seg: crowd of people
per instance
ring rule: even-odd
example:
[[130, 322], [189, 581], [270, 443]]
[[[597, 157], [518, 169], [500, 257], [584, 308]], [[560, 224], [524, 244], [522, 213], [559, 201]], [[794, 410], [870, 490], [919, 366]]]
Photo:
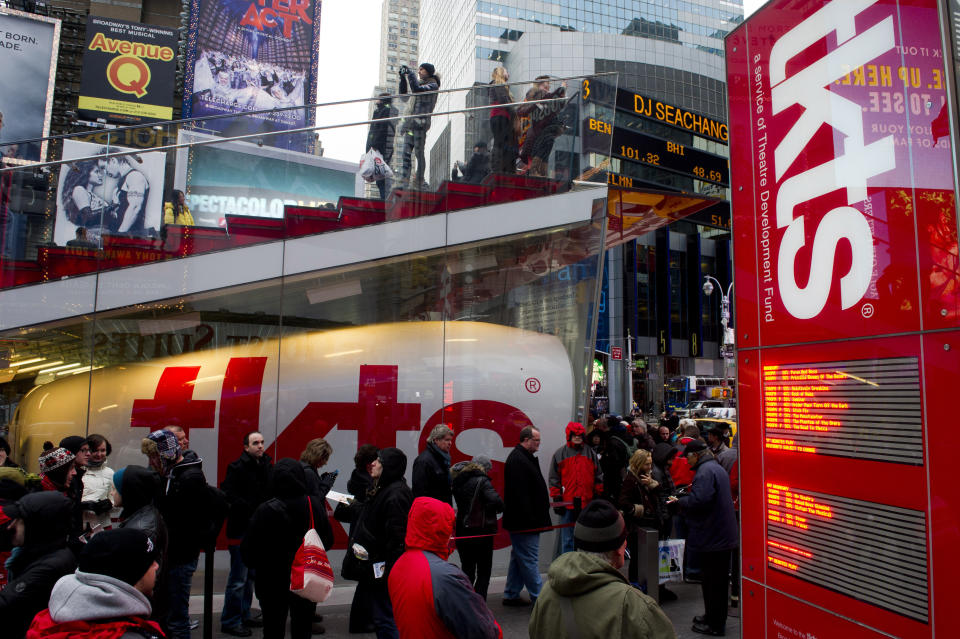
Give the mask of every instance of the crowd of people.
[[[494, 69], [486, 93], [489, 138], [476, 141], [470, 160], [454, 162], [451, 172], [451, 180], [478, 183], [491, 173], [520, 174], [544, 177], [548, 175], [550, 157], [555, 141], [567, 129], [561, 113], [567, 105], [565, 81], [552, 90], [550, 76], [538, 76], [519, 105], [512, 94], [508, 71], [502, 66]], [[440, 77], [433, 64], [424, 62], [415, 69], [404, 65], [399, 68], [399, 96], [407, 104], [403, 119], [388, 93], [380, 94], [376, 103], [365, 149], [378, 151], [386, 163], [391, 163], [396, 145], [401, 151], [401, 161], [396, 175], [400, 188], [427, 189], [424, 177], [425, 164], [424, 147], [441, 86]], [[387, 178], [377, 182], [381, 199], [385, 198], [393, 186], [393, 179]]]
[[[350, 613], [350, 633], [375, 632], [378, 639], [424, 637], [500, 638], [503, 634], [487, 603], [499, 515], [512, 543], [502, 605], [510, 607], [531, 606], [530, 637], [675, 637], [673, 627], [647, 589], [658, 588], [661, 601], [677, 597], [668, 588], [645, 582], [638, 573], [637, 529], [655, 529], [661, 539], [678, 535], [686, 539], [688, 579], [702, 582], [704, 613], [693, 620], [693, 631], [719, 637], [725, 633], [732, 559], [739, 537], [735, 510], [737, 457], [722, 429], [709, 430], [704, 441], [694, 420], [680, 420], [675, 430], [666, 415], [659, 426], [609, 415], [566, 426], [566, 442], [552, 454], [546, 479], [538, 459], [540, 430], [527, 425], [503, 465], [503, 495], [494, 488], [491, 459], [482, 455], [453, 464], [450, 453], [455, 432], [440, 423], [429, 432], [425, 449], [413, 460], [410, 486], [406, 481], [408, 457], [399, 449], [360, 445], [347, 486], [351, 498], [338, 502], [334, 517], [350, 526], [341, 577], [357, 582]], [[219, 489], [210, 485], [183, 429], [172, 426], [152, 432], [140, 443], [145, 463], [114, 470], [107, 465], [112, 446], [102, 435], [72, 436], [45, 445], [38, 478], [27, 474], [9, 458], [10, 447], [0, 438], [0, 616], [5, 636], [148, 637], [190, 638], [190, 588], [201, 550], [213, 549], [224, 524], [230, 563], [220, 622], [223, 633], [246, 638], [260, 625], [265, 639], [283, 638], [289, 617], [291, 637], [304, 639], [322, 630], [315, 603], [290, 592], [291, 565], [306, 532], [313, 527], [326, 549], [335, 541], [325, 502], [339, 471], [322, 472], [333, 452], [322, 437], [307, 443], [299, 458], [270, 459], [261, 432], [244, 434], [239, 457], [227, 467]], [[559, 527], [560, 548], [543, 583], [539, 567], [541, 534]], [[455, 547], [460, 566], [449, 561]], [[251, 608], [255, 593], [261, 614]]]

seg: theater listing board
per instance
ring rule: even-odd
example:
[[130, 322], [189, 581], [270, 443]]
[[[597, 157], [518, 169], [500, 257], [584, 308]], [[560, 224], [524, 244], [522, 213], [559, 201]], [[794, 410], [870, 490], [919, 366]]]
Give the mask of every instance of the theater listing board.
[[944, 577], [955, 573], [960, 537], [956, 521], [960, 506], [949, 479], [955, 461], [937, 442], [950, 435], [955, 381], [960, 373], [960, 321], [957, 225], [950, 118], [957, 102], [947, 78], [937, 0], [776, 0], [767, 4], [727, 37], [727, 55], [738, 360], [744, 637], [834, 636], [844, 627], [844, 636], [949, 636], [957, 587]]
[[87, 19], [86, 41], [81, 76], [81, 87], [78, 106], [81, 117], [93, 120], [101, 119], [122, 124], [134, 124], [173, 119], [172, 107], [176, 66], [176, 53], [178, 46], [176, 31], [169, 28], [89, 15]]

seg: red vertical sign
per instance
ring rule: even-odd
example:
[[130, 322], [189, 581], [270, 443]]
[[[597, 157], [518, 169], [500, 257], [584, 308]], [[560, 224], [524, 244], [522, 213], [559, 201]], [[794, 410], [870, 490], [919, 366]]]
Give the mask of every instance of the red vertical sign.
[[948, 95], [937, 0], [774, 0], [727, 37], [727, 51], [738, 329], [744, 637], [835, 636], [840, 632], [853, 636], [948, 636], [954, 628], [949, 607], [957, 587], [940, 575], [954, 573], [960, 534], [955, 523], [960, 504], [949, 484], [949, 456], [930, 444], [949, 435], [942, 430], [951, 420], [946, 403], [960, 372], [958, 333], [941, 330], [960, 327], [960, 285], [952, 142], [944, 127], [956, 97]]

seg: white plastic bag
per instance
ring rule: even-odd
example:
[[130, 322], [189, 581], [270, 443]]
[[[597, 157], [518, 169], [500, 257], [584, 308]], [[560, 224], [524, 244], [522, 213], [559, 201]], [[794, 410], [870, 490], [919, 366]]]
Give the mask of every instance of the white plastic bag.
[[393, 177], [393, 171], [385, 161], [379, 151], [371, 148], [361, 159], [359, 173], [362, 179], [369, 183]]
[[682, 583], [683, 579], [683, 561], [685, 544], [685, 540], [681, 539], [668, 539], [659, 541], [659, 580], [660, 584], [669, 583]]

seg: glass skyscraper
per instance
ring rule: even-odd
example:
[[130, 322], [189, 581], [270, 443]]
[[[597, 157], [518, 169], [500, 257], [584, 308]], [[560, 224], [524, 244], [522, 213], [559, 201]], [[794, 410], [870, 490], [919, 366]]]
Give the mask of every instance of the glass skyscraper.
[[[493, 69], [501, 65], [509, 71], [512, 81], [528, 81], [540, 75], [563, 77], [617, 71], [619, 88], [720, 121], [726, 121], [726, 95], [723, 38], [744, 19], [742, 0], [436, 0], [420, 5], [420, 60], [434, 63], [446, 88], [489, 83]], [[708, 298], [699, 293], [705, 274], [730, 282], [729, 204], [723, 201], [699, 219], [677, 222], [608, 253], [607, 325], [597, 334], [598, 352], [625, 345], [629, 334], [637, 360], [632, 391], [638, 404], [682, 403], [690, 394], [676, 390], [680, 381], [696, 375], [726, 379], [729, 373], [720, 357], [718, 295]], [[482, 110], [473, 117], [452, 118], [447, 125], [430, 130], [427, 145], [431, 179], [440, 179], [450, 160], [466, 159], [475, 141], [489, 139]], [[692, 192], [728, 199], [727, 186], [617, 155], [615, 147], [609, 170], [633, 186]], [[675, 128], [625, 110], [617, 110], [615, 127], [711, 154], [724, 165], [728, 147], [722, 142]], [[469, 104], [470, 94], [441, 99], [436, 111], [484, 105], [485, 92], [477, 91], [476, 104]], [[610, 389], [619, 386], [622, 395], [628, 395], [625, 369], [608, 366]], [[437, 140], [436, 149], [451, 149], [452, 159], [429, 151]], [[522, 101], [527, 84], [513, 89], [514, 99]]]

